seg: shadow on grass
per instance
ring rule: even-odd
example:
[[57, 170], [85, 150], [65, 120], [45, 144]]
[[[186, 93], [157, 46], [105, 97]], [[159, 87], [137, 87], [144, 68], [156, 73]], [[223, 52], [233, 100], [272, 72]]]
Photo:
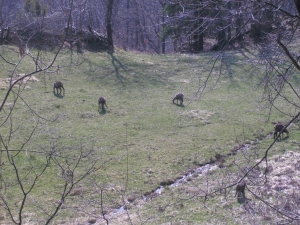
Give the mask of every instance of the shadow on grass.
[[290, 136], [284, 136], [286, 137], [282, 137], [277, 140], [279, 142], [287, 140], [289, 137]]
[[246, 198], [243, 196], [238, 196], [237, 198], [237, 202], [240, 204], [242, 204], [246, 202], [247, 198]]
[[185, 107], [185, 105], [184, 104], [172, 103], [173, 104], [174, 104], [179, 107]]
[[57, 93], [53, 92], [54, 96], [61, 99], [64, 98], [64, 94], [62, 95], [61, 93]]
[[124, 85], [123, 79], [125, 78], [121, 75], [120, 74], [119, 70], [122, 69], [125, 71], [126, 71], [126, 67], [112, 54], [114, 53], [109, 53], [109, 56], [110, 54], [112, 60], [112, 64], [114, 67], [117, 79]]
[[100, 110], [98, 110], [98, 111], [100, 115], [103, 115], [107, 113], [105, 112], [107, 112], [105, 108], [104, 108]]

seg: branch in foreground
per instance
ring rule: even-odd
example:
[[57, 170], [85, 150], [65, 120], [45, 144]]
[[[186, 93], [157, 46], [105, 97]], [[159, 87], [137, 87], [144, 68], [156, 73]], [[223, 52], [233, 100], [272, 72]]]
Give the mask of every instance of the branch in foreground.
[[278, 37], [277, 40], [276, 40], [279, 45], [284, 51], [289, 58], [292, 62], [295, 67], [300, 71], [300, 67], [299, 64], [298, 64], [296, 59], [294, 59], [294, 58], [290, 53], [286, 46], [280, 41], [280, 37]]

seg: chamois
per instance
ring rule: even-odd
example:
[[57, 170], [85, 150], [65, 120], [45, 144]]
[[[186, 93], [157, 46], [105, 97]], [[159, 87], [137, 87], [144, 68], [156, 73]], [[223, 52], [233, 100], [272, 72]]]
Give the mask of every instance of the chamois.
[[243, 180], [239, 182], [236, 187], [236, 191], [235, 196], [238, 195], [239, 197], [241, 193], [245, 199], [246, 198], [245, 196], [245, 192], [246, 182]]
[[280, 140], [282, 135], [283, 137], [283, 133], [287, 133], [288, 136], [289, 134], [289, 133], [287, 129], [283, 127], [285, 126], [279, 123], [277, 123], [276, 125], [275, 123], [274, 130], [274, 138], [275, 140], [278, 135], [279, 135]]
[[176, 104], [174, 102], [176, 99], [178, 105], [178, 101], [179, 99], [181, 106], [183, 103], [183, 97], [184, 97], [183, 93], [179, 93], [177, 94], [176, 94], [172, 101], [174, 103], [172, 104]]
[[65, 92], [65, 90], [62, 82], [60, 81], [55, 81], [53, 87], [53, 91], [55, 95], [55, 89], [58, 95], [58, 90], [60, 90], [60, 94], [59, 92], [60, 95], [63, 89], [63, 95]]
[[105, 97], [101, 96], [100, 98], [99, 96], [98, 103], [99, 107], [98, 105], [98, 111], [100, 111], [100, 106], [101, 104], [102, 110], [105, 110], [104, 105], [108, 108], [107, 104], [106, 106], [106, 101]]

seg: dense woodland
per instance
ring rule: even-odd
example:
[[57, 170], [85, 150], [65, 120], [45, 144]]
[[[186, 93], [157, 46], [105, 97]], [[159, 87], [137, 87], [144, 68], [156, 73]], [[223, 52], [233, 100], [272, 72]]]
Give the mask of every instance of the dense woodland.
[[263, 42], [270, 42], [279, 35], [286, 36], [296, 28], [294, 22], [298, 17], [295, 1], [291, 0], [282, 1], [278, 0], [270, 1], [210, 0], [105, 0], [101, 1], [93, 0], [76, 0], [72, 1], [50, 0], [1, 0], [0, 5], [1, 37], [1, 43], [13, 43], [24, 48], [32, 42], [33, 46], [54, 48], [67, 35], [66, 41], [71, 45], [75, 45], [80, 52], [80, 47], [87, 47], [91, 50], [100, 50], [105, 49], [109, 46], [116, 46], [123, 49], [154, 53], [189, 52], [198, 53], [202, 51], [221, 50]]

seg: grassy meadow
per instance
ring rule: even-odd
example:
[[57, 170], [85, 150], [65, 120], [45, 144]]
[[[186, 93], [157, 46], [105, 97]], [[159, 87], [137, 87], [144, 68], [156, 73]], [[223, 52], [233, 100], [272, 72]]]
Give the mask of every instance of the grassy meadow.
[[[58, 149], [62, 158], [61, 164], [72, 166], [71, 162], [73, 155], [80, 154], [80, 150], [92, 150], [94, 154], [83, 160], [83, 165], [76, 168], [74, 176], [80, 175], [89, 165], [89, 160], [97, 158], [97, 163], [93, 169], [75, 188], [80, 194], [75, 193], [69, 196], [52, 224], [87, 224], [94, 219], [97, 224], [107, 224], [101, 216], [103, 210], [110, 224], [240, 224], [244, 213], [243, 204], [238, 204], [234, 195], [234, 187], [222, 193], [218, 193], [205, 199], [205, 193], [236, 182], [241, 175], [241, 168], [255, 164], [273, 140], [272, 134], [274, 123], [279, 121], [286, 122], [291, 118], [267, 106], [263, 86], [259, 85], [263, 68], [252, 64], [253, 55], [232, 51], [227, 53], [221, 57], [210, 53], [195, 55], [154, 55], [116, 50], [115, 54], [85, 52], [79, 55], [64, 51], [60, 54], [55, 62], [52, 73], [42, 73], [33, 75], [38, 81], [29, 81], [17, 88], [10, 95], [0, 115], [2, 125], [13, 103], [13, 97], [19, 95], [10, 120], [1, 126], [1, 136], [5, 143], [9, 143], [9, 149], [20, 149], [30, 136], [30, 139], [16, 159], [16, 163], [27, 179], [31, 177], [30, 172], [32, 167], [37, 168], [44, 163], [45, 154], [52, 149]], [[45, 213], [36, 209], [47, 205], [51, 208], [57, 204], [63, 185], [58, 165], [52, 162], [49, 168], [31, 192], [25, 205], [25, 224], [38, 224], [34, 218], [42, 219]], [[220, 166], [202, 176], [194, 175], [185, 183], [174, 187], [166, 186], [190, 171], [216, 160], [220, 155], [226, 157]], [[296, 123], [292, 125], [289, 137], [275, 144], [270, 152], [270, 156], [280, 154], [288, 150], [299, 150], [297, 139], [300, 134]], [[19, 209], [21, 194], [17, 185], [5, 186], [2, 181], [2, 188], [13, 208]], [[7, 89], [7, 80], [14, 67], [1, 60], [1, 100], [5, 96]], [[35, 67], [29, 57], [25, 57], [16, 68], [15, 75], [34, 71]], [[1, 160], [4, 164], [1, 177], [8, 179], [14, 173], [2, 152]], [[52, 85], [55, 80], [63, 81], [65, 88], [65, 95], [53, 95]], [[177, 92], [183, 92], [185, 96], [183, 105], [172, 104], [172, 99]], [[108, 109], [98, 112], [98, 99], [101, 95], [106, 97]], [[11, 61], [17, 61], [19, 56], [4, 48], [1, 53]], [[295, 110], [281, 100], [276, 105], [291, 113]], [[49, 62], [53, 56], [50, 52], [39, 55], [44, 62]], [[242, 144], [250, 144], [248, 149], [229, 155]], [[9, 224], [9, 217], [1, 211], [0, 222]], [[161, 193], [155, 195], [155, 189], [165, 186]], [[288, 89], [284, 92], [293, 99]], [[104, 200], [100, 202], [100, 191]], [[54, 72], [59, 64], [59, 72]]]

